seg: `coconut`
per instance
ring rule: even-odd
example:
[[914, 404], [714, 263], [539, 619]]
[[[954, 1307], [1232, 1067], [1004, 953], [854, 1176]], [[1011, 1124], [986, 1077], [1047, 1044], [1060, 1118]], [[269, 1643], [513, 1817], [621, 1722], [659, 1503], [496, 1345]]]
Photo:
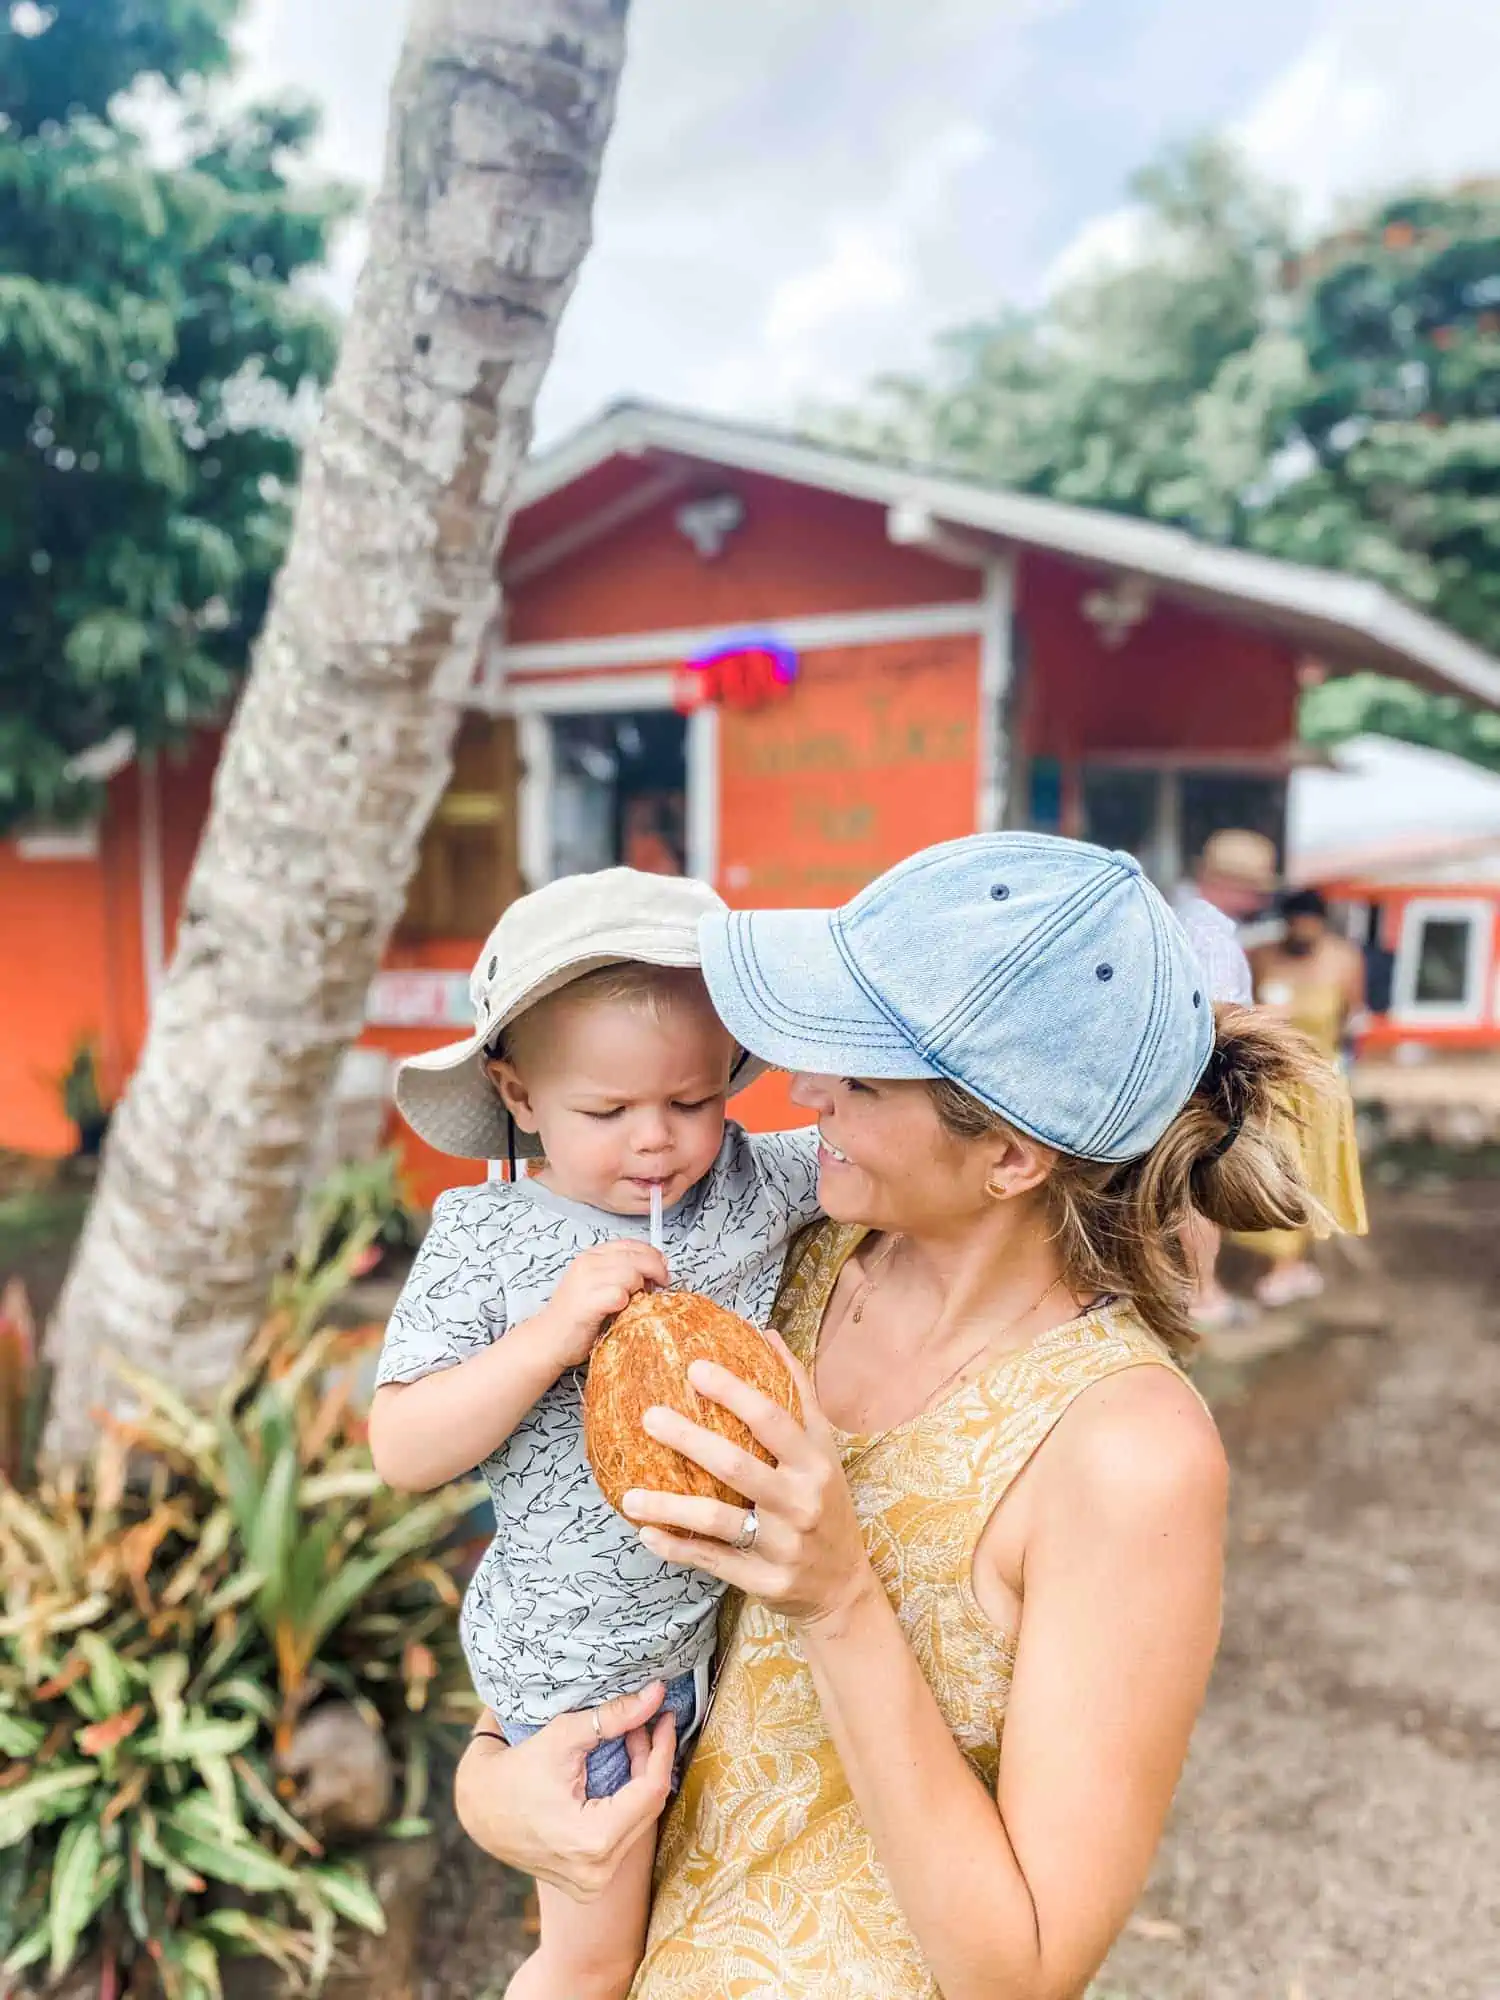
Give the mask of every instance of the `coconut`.
[[743, 1318], [700, 1295], [679, 1290], [637, 1294], [596, 1345], [589, 1366], [584, 1399], [585, 1446], [597, 1483], [616, 1511], [629, 1490], [664, 1491], [745, 1505], [744, 1497], [644, 1430], [641, 1420], [647, 1408], [670, 1407], [769, 1464], [774, 1461], [738, 1418], [718, 1403], [702, 1397], [690, 1386], [687, 1373], [694, 1360], [713, 1360], [800, 1419], [800, 1398], [788, 1367], [766, 1336]]

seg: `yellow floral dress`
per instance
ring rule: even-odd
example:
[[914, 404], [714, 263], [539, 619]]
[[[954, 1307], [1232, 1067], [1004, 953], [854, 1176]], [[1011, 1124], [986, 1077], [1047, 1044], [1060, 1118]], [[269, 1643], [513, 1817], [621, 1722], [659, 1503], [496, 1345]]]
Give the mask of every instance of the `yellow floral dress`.
[[[648, 1945], [631, 2000], [938, 2000], [938, 1989], [893, 1894], [826, 1730], [814, 1686], [787, 1618], [757, 1601], [726, 1605], [720, 1672], [706, 1726], [662, 1835]], [[1173, 1366], [1169, 1353], [1129, 1305], [1110, 1303], [1055, 1329], [876, 1444], [852, 1435], [840, 1440], [870, 1557], [957, 1743], [988, 1789], [994, 1791], [1015, 1647], [984, 1618], [970, 1583], [974, 1551], [995, 1506], [1078, 1393], [1104, 1377], [1140, 1365]], [[803, 1240], [788, 1269], [774, 1317], [790, 1348], [809, 1366], [834, 1282], [865, 1231], [826, 1223]]]
[[1276, 1263], [1306, 1258], [1313, 1241], [1336, 1233], [1365, 1236], [1368, 1226], [1353, 1100], [1348, 1084], [1336, 1068], [1347, 1003], [1333, 985], [1282, 982], [1273, 973], [1261, 982], [1256, 997], [1263, 1004], [1274, 1006], [1289, 1023], [1312, 1040], [1336, 1072], [1327, 1090], [1315, 1097], [1299, 1092], [1286, 1107], [1290, 1115], [1287, 1142], [1300, 1161], [1303, 1177], [1328, 1217], [1310, 1230], [1271, 1230], [1237, 1236], [1237, 1242]]

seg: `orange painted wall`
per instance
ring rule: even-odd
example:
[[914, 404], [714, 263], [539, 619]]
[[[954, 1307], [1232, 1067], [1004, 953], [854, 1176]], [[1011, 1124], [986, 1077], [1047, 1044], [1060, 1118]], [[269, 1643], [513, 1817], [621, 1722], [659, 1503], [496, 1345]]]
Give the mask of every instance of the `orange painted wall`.
[[824, 650], [803, 654], [800, 679], [787, 699], [757, 711], [720, 713], [719, 889], [731, 903], [746, 907], [831, 906], [845, 900], [887, 867], [927, 844], [974, 830], [977, 791], [978, 640], [965, 636]]
[[[399, 1146], [407, 1188], [415, 1201], [429, 1208], [436, 1195], [449, 1187], [480, 1182], [486, 1177], [484, 1162], [469, 1162], [437, 1152], [418, 1137], [392, 1108], [387, 1127], [390, 1143]], [[470, 971], [483, 940], [446, 939], [407, 943], [395, 942], [387, 953], [384, 964], [394, 970]], [[371, 1026], [361, 1036], [361, 1045], [379, 1049], [396, 1059], [423, 1052], [446, 1039], [458, 1040], [458, 1031]]]
[[[815, 651], [802, 657], [802, 677], [789, 700], [758, 712], [720, 714], [720, 891], [738, 907], [830, 906], [847, 899], [884, 869], [925, 845], [974, 830], [977, 793], [978, 640], [970, 636]], [[735, 1116], [751, 1130], [789, 1129], [812, 1123], [812, 1114], [791, 1102], [787, 1078], [773, 1074], [758, 1081], [735, 1103]]]
[[0, 951], [0, 1146], [45, 1154], [70, 1152], [75, 1137], [62, 1112], [56, 1079], [66, 1067], [80, 1038], [91, 1038], [102, 1047], [108, 1035], [104, 872], [97, 861], [22, 860], [13, 842], [0, 845], [0, 909], [4, 914], [4, 949]]
[[687, 496], [680, 493], [511, 592], [507, 602], [507, 639], [516, 644], [579, 639], [706, 625], [732, 626], [805, 615], [862, 611], [973, 599], [979, 592], [978, 574], [888, 542], [882, 508], [738, 473], [715, 482], [708, 490], [733, 490], [745, 501], [746, 519], [717, 558], [704, 562], [674, 526], [672, 516]]
[[1025, 647], [1022, 729], [1029, 754], [1070, 759], [1100, 752], [1192, 749], [1204, 753], [1272, 753], [1283, 749], [1295, 736], [1296, 656], [1287, 643], [1189, 608], [1160, 602], [1117, 650], [1108, 648], [1082, 609], [1083, 598], [1099, 585], [1089, 572], [1056, 558], [1028, 551], [1021, 564], [1016, 597]]
[[[0, 921], [7, 950], [0, 954], [0, 1146], [52, 1156], [71, 1151], [75, 1134], [62, 1112], [56, 1081], [81, 1039], [96, 1043], [106, 1091], [118, 1095], [138, 1058], [146, 1020], [140, 877], [141, 772], [132, 766], [110, 783], [100, 826], [97, 857], [87, 861], [23, 860], [15, 843], [0, 843]], [[159, 763], [164, 901], [168, 954], [212, 783], [220, 739], [212, 732]]]
[[[799, 687], [787, 702], [759, 712], [720, 714], [719, 889], [741, 907], [837, 903], [900, 857], [929, 842], [972, 830], [975, 810], [978, 643], [971, 637], [804, 653]], [[737, 472], [706, 480], [703, 491], [733, 490], [746, 502], [746, 522], [714, 561], [702, 562], [671, 520], [689, 493], [680, 493], [509, 594], [506, 637], [515, 645], [699, 626], [738, 626], [795, 617], [973, 600], [980, 591], [978, 573], [890, 543], [881, 508]], [[519, 519], [507, 553], [520, 554], [627, 490], [615, 462]], [[734, 1103], [735, 1116], [757, 1131], [802, 1125], [810, 1116], [790, 1102], [784, 1077], [764, 1077]]]

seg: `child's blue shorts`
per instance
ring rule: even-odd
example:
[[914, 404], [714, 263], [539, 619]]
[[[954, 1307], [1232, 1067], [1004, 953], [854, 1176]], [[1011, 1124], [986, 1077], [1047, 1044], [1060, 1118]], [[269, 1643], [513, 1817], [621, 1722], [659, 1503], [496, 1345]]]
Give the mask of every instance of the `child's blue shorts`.
[[[677, 1758], [673, 1782], [679, 1781], [693, 1738], [701, 1727], [706, 1714], [710, 1682], [710, 1666], [707, 1661], [698, 1669], [669, 1681], [660, 1713], [670, 1711], [677, 1720]], [[625, 1738], [604, 1739], [587, 1757], [586, 1793], [589, 1798], [606, 1798], [621, 1790], [630, 1779], [630, 1760]], [[510, 1744], [515, 1745], [538, 1733], [539, 1726], [498, 1719], [500, 1730]]]

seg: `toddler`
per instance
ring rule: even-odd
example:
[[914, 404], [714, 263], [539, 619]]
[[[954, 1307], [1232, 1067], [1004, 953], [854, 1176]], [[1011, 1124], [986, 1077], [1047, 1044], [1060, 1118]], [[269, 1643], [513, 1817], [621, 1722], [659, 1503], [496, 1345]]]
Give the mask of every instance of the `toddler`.
[[[457, 1188], [444, 1194], [386, 1333], [369, 1432], [377, 1470], [397, 1488], [422, 1492], [482, 1467], [493, 1497], [498, 1530], [465, 1596], [461, 1632], [475, 1687], [511, 1743], [554, 1718], [663, 1681], [682, 1745], [703, 1722], [721, 1584], [653, 1557], [597, 1490], [583, 1449], [582, 1372], [603, 1325], [641, 1288], [671, 1284], [703, 1293], [755, 1323], [766, 1323], [790, 1238], [816, 1214], [815, 1133], [750, 1137], [726, 1119], [726, 1099], [759, 1069], [739, 1053], [712, 1008], [698, 968], [697, 919], [722, 903], [698, 882], [619, 869], [561, 880], [512, 905], [488, 941], [470, 983], [477, 1028], [468, 1040], [402, 1064], [396, 1100], [413, 1129], [441, 1151], [538, 1163], [526, 1177]], [[613, 2000], [627, 1991], [643, 1948], [653, 1855], [643, 1840], [602, 1898], [583, 1908], [542, 1884], [540, 1947], [509, 1988], [511, 2000]], [[625, 1742], [604, 1740], [588, 1758], [588, 1795], [610, 1795], [630, 1778]], [[665, 1258], [648, 1240], [653, 1189], [661, 1189]]]

